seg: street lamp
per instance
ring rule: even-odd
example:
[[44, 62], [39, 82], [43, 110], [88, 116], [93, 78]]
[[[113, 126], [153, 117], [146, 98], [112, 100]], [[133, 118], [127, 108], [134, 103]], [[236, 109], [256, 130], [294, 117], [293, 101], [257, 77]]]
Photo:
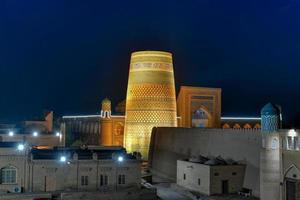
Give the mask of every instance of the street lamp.
[[9, 131], [8, 135], [11, 137], [14, 136], [14, 132], [13, 131]]
[[297, 136], [297, 131], [296, 133], [295, 129], [290, 129], [288, 132], [288, 136], [294, 137]]
[[23, 151], [25, 148], [24, 144], [18, 144], [17, 148], [19, 152], [20, 151]]
[[66, 160], [67, 160], [65, 156], [61, 156], [60, 158], [60, 162], [66, 162]]
[[118, 163], [119, 163], [122, 163], [124, 161], [124, 157], [121, 155], [120, 154], [117, 158], [117, 160], [119, 162], [117, 163], [116, 164], [115, 168], [116, 166], [116, 171], [115, 169], [116, 175], [115, 173], [116, 181], [116, 192], [118, 188], [118, 179], [119, 181], [118, 173]]
[[123, 162], [124, 160], [123, 156], [118, 156], [118, 162]]
[[36, 132], [33, 132], [33, 136], [36, 137], [38, 136], [38, 132], [34, 131]]

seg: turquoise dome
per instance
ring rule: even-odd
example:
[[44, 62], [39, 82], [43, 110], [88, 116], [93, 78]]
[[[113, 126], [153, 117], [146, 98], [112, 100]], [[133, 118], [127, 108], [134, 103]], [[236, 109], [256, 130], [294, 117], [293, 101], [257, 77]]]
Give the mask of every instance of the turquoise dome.
[[265, 105], [261, 110], [261, 115], [279, 115], [280, 113], [280, 112], [279, 108], [275, 105], [271, 103], [269, 103]]

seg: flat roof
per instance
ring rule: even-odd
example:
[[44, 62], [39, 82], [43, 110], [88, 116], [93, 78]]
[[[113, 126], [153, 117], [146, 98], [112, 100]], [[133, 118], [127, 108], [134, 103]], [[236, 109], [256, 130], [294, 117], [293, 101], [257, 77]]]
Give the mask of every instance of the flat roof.
[[16, 148], [20, 142], [0, 142], [0, 148]]
[[127, 154], [125, 149], [123, 148], [113, 148], [94, 149], [68, 148], [63, 148], [43, 149], [39, 149], [33, 148], [31, 151], [34, 160], [57, 160], [62, 156], [64, 156], [71, 160], [73, 159], [74, 154], [77, 154], [78, 158], [78, 160], [93, 160], [93, 156], [94, 152], [97, 156], [97, 159], [100, 160], [112, 159], [114, 154], [118, 155], [122, 155], [125, 159], [133, 160], [137, 159], [135, 157], [130, 154]]

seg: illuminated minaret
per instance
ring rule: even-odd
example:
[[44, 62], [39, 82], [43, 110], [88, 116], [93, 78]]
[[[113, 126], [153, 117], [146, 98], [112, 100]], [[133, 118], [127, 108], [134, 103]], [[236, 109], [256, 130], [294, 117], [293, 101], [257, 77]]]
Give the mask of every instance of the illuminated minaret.
[[132, 152], [136, 151], [140, 152], [145, 160], [147, 161], [150, 142], [151, 132], [153, 127], [173, 127], [177, 126], [176, 115], [176, 101], [174, 77], [172, 57], [172, 53], [157, 51], [141, 51], [132, 53], [131, 58], [126, 103], [125, 132], [124, 143], [125, 141], [125, 146], [128, 152]]

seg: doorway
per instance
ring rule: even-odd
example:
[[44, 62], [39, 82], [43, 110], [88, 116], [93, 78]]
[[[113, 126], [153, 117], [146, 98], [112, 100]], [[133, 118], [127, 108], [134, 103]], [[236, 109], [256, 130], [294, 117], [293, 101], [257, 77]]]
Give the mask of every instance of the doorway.
[[222, 194], [228, 194], [229, 192], [229, 188], [228, 190], [229, 186], [228, 188], [229, 183], [228, 185], [228, 180], [222, 180]]
[[296, 182], [291, 181], [287, 180], [286, 183], [286, 200], [296, 200]]
[[55, 191], [56, 189], [56, 181], [55, 177], [51, 176], [45, 176], [44, 179], [44, 191], [47, 192]]

